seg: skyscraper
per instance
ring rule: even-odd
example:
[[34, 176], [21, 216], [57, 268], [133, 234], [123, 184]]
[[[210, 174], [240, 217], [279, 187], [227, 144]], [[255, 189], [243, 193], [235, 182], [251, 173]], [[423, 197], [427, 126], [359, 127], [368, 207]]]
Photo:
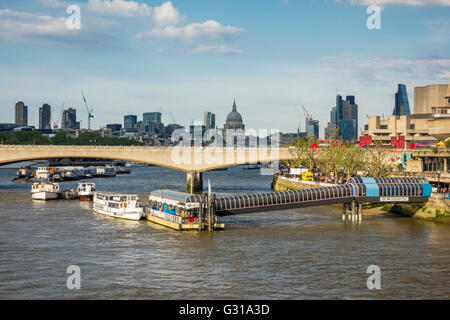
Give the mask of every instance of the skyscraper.
[[63, 111], [61, 122], [61, 126], [62, 130], [67, 131], [71, 131], [79, 129], [79, 122], [76, 121], [76, 109], [72, 108]]
[[130, 132], [130, 131], [134, 131], [134, 126], [136, 125], [137, 121], [137, 116], [135, 115], [125, 115], [124, 118], [124, 127], [125, 131]]
[[46, 104], [43, 104], [43, 106], [39, 108], [39, 129], [43, 130], [47, 130], [51, 129], [51, 109], [50, 105]]
[[342, 99], [343, 96], [337, 95], [336, 100], [336, 106], [331, 109], [330, 116], [330, 121], [325, 131], [325, 137], [329, 138], [335, 127], [337, 130], [337, 132], [341, 139], [345, 141], [353, 142], [357, 141], [358, 135], [358, 106], [355, 102], [355, 96], [347, 96], [345, 100]]
[[150, 134], [163, 134], [164, 132], [164, 125], [161, 121], [161, 113], [159, 112], [148, 112], [143, 114], [143, 123], [146, 128], [148, 128], [148, 130], [144, 131]]
[[403, 84], [398, 84], [398, 90], [396, 94], [395, 92], [395, 106], [393, 111], [393, 115], [399, 116], [402, 115], [410, 115], [410, 111], [408, 98], [406, 88], [407, 87]]
[[310, 119], [306, 119], [306, 127], [305, 125], [306, 136], [309, 137], [319, 138], [319, 121], [317, 120]]
[[16, 103], [15, 108], [15, 124], [19, 126], [27, 126], [28, 124], [28, 106], [24, 105], [25, 104], [21, 101], [20, 101]]
[[161, 113], [159, 112], [148, 112], [143, 114], [143, 122], [153, 122], [156, 124], [161, 123]]
[[215, 114], [214, 114], [210, 112], [204, 112], [204, 124], [206, 128], [206, 130], [210, 129], [214, 129], [215, 127]]

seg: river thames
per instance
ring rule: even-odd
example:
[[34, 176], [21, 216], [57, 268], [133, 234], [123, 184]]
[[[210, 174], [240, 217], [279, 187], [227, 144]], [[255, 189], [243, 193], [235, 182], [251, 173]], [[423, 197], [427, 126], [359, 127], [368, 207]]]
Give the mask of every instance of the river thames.
[[[144, 221], [137, 222], [120, 220], [93, 214], [89, 203], [59, 200], [44, 202], [31, 201], [30, 185], [10, 182], [15, 175], [16, 169], [1, 169], [0, 177], [0, 299], [310, 299], [441, 299], [450, 297], [450, 226], [392, 215], [364, 216], [361, 224], [344, 223], [341, 218], [341, 207], [317, 207], [257, 213], [221, 218], [227, 230], [211, 232], [178, 232]], [[145, 205], [150, 191], [161, 187], [179, 190], [185, 190], [186, 174], [161, 167], [132, 168], [132, 174], [106, 179], [92, 179], [101, 191], [130, 192], [139, 194]], [[213, 191], [231, 193], [269, 191], [272, 177], [260, 175], [259, 170], [243, 170], [239, 165], [228, 170], [204, 173], [204, 185], [211, 178]], [[78, 265], [81, 271], [81, 290], [69, 290], [65, 284], [69, 275], [65, 272], [69, 265]], [[369, 276], [366, 272], [368, 265], [378, 265], [381, 270], [381, 290], [369, 290], [366, 283]], [[60, 183], [61, 188], [76, 188], [76, 183]]]

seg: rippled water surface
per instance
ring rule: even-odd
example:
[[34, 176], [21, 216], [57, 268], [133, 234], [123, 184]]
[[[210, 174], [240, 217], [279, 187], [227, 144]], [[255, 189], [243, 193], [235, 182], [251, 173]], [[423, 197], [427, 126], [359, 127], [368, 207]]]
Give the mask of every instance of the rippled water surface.
[[[258, 213], [222, 218], [228, 228], [224, 231], [208, 232], [178, 232], [146, 222], [129, 222], [92, 214], [89, 203], [62, 200], [43, 202], [31, 201], [29, 184], [10, 183], [15, 174], [13, 169], [0, 170], [0, 298], [51, 299], [145, 299], [296, 299], [335, 298], [352, 299], [425, 298], [436, 299], [450, 297], [450, 226], [389, 215], [364, 217], [362, 224], [342, 223], [340, 207], [318, 207]], [[150, 191], [161, 187], [184, 190], [186, 178], [184, 173], [157, 167], [133, 168], [133, 174], [107, 179], [94, 179], [99, 190], [139, 193], [145, 202]], [[240, 166], [203, 175], [205, 184], [210, 178], [215, 192], [254, 192], [270, 190], [271, 176], [260, 176], [258, 170], [243, 170]], [[366, 267], [376, 263], [381, 269], [381, 290], [367, 290]], [[68, 265], [78, 265], [81, 269], [81, 290], [69, 290], [66, 286]], [[76, 187], [75, 183], [62, 183], [61, 188]]]

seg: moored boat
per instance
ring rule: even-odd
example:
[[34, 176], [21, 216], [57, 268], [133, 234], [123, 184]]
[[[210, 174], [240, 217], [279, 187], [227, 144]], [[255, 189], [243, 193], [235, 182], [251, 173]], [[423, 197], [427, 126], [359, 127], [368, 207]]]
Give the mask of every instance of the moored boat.
[[18, 169], [17, 173], [17, 177], [20, 178], [24, 178], [29, 179], [34, 177], [34, 173], [30, 166], [28, 166], [22, 165], [22, 167]]
[[105, 192], [95, 192], [93, 199], [93, 212], [117, 218], [120, 218], [130, 220], [140, 220], [143, 215], [143, 208], [139, 199], [138, 195], [128, 194], [121, 194]]
[[96, 186], [95, 183], [89, 182], [79, 182], [77, 188], [77, 193], [80, 200], [85, 201], [92, 201]]
[[[206, 212], [200, 209], [202, 200], [200, 195], [195, 195], [177, 191], [169, 190], [155, 190], [150, 193], [149, 199], [150, 205], [145, 208], [145, 219], [164, 226], [178, 230], [200, 230], [204, 229], [208, 219], [206, 216]], [[213, 216], [212, 219], [211, 224], [214, 229], [224, 229], [224, 224], [220, 223], [217, 216]]]
[[38, 167], [38, 169], [36, 171], [36, 178], [39, 179], [47, 180], [52, 178], [55, 171], [53, 167]]
[[37, 182], [32, 184], [31, 193], [32, 199], [37, 200], [50, 200], [57, 199], [59, 196], [60, 189], [58, 183], [42, 182]]

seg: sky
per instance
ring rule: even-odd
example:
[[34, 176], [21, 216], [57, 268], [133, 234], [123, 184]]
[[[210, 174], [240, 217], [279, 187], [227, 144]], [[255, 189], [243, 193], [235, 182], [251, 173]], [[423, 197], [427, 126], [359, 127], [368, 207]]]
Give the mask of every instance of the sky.
[[[320, 122], [320, 133], [322, 137], [337, 94], [354, 95], [359, 106], [359, 130], [367, 121], [367, 115], [391, 115], [394, 107], [394, 97], [398, 83], [406, 84], [411, 108], [414, 104], [413, 87], [450, 82], [450, 0], [175, 0], [169, 1], [87, 0], [83, 1], [43, 0], [1, 0], [0, 8], [0, 122], [14, 122], [14, 104], [22, 100], [29, 108], [29, 124], [38, 126], [38, 109], [45, 103], [51, 104], [54, 119], [58, 119], [62, 106], [75, 107], [83, 127], [87, 127], [87, 114], [81, 94], [82, 89], [89, 105], [94, 109], [91, 127], [97, 129], [109, 123], [123, 123], [123, 115], [135, 113], [140, 121], [144, 112], [160, 111], [165, 124], [176, 122], [184, 125], [203, 120], [203, 111], [216, 113], [216, 125], [222, 127], [235, 99], [247, 129], [277, 129], [283, 132], [296, 132], [298, 127], [303, 131], [305, 118], [302, 105]], [[373, 13], [366, 11], [372, 3], [380, 6], [380, 29], [368, 29], [367, 21]], [[67, 10], [72, 4], [80, 9], [79, 29], [74, 28], [74, 11]]]

